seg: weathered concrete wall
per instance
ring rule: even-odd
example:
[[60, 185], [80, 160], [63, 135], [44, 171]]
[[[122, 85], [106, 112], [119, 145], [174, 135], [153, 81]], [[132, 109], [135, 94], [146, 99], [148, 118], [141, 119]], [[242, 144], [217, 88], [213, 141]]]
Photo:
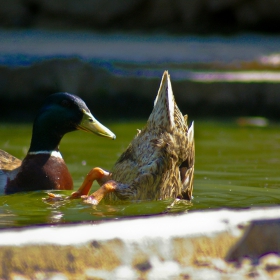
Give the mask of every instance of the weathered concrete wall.
[[150, 279], [280, 279], [280, 207], [245, 210], [226, 210], [195, 212], [187, 214], [114, 221], [101, 223], [50, 227], [27, 228], [18, 230], [0, 230], [0, 279]]
[[259, 0], [193, 0], [189, 1], [179, 0], [155, 0], [151, 1], [141, 0], [120, 1], [108, 0], [84, 0], [80, 1], [70, 0], [0, 0], [0, 25], [6, 27], [24, 27], [58, 29], [66, 29], [70, 30], [77, 29], [112, 30], [147, 31], [158, 31], [162, 30], [179, 33], [199, 33], [228, 32], [245, 31], [243, 30], [279, 32], [280, 10], [280, 1], [270, 0], [263, 1]]

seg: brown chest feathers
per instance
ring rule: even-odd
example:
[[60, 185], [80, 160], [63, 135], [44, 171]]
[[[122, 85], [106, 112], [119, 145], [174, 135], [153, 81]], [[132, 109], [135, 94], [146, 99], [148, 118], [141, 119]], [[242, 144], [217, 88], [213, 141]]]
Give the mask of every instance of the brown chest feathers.
[[65, 163], [62, 158], [55, 157], [48, 154], [40, 154], [36, 155], [29, 155], [23, 160], [22, 164], [18, 173], [14, 179], [9, 181], [6, 188], [5, 192], [8, 194], [13, 193], [20, 191], [44, 190], [55, 189], [63, 190], [67, 189], [69, 190], [73, 189], [73, 182], [71, 176]]

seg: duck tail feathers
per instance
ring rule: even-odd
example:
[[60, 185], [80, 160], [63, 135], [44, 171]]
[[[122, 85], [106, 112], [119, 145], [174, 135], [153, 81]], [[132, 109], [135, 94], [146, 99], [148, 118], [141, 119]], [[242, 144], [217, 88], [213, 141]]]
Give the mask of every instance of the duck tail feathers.
[[174, 117], [175, 103], [171, 84], [170, 77], [167, 70], [163, 74], [159, 89], [154, 104], [154, 108], [149, 118], [148, 123], [152, 125], [155, 125], [160, 126], [164, 128], [168, 131], [171, 131], [174, 127], [175, 123], [174, 121]]

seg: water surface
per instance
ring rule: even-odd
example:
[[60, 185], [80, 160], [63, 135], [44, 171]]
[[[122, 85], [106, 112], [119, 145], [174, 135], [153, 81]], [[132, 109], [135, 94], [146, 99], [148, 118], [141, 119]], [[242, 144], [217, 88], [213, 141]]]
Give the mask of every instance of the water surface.
[[[46, 191], [23, 193], [0, 197], [0, 227], [5, 228], [48, 223], [52, 224], [74, 222], [96, 222], [101, 220], [123, 218], [133, 216], [163, 214], [210, 209], [231, 208], [247, 208], [259, 206], [280, 205], [280, 178], [279, 174], [280, 158], [280, 128], [278, 124], [270, 125], [266, 127], [240, 127], [233, 121], [198, 121], [195, 124], [196, 156], [194, 190], [194, 199], [191, 204], [182, 202], [170, 206], [174, 200], [134, 202], [124, 202], [117, 205], [107, 205], [102, 203], [97, 206], [85, 204], [79, 200], [58, 202], [52, 204], [44, 202], [42, 198], [46, 197]], [[144, 122], [124, 122], [122, 123], [104, 123], [117, 135], [117, 139], [113, 141], [80, 131], [68, 134], [64, 137], [60, 146], [61, 151], [73, 177], [76, 190], [80, 185], [85, 175], [93, 167], [98, 166], [109, 170], [136, 133], [136, 128], [143, 128]], [[0, 148], [20, 158], [24, 157], [29, 145], [32, 124], [0, 124]], [[63, 195], [69, 195], [72, 191], [54, 191]], [[94, 184], [92, 191], [99, 186]]]

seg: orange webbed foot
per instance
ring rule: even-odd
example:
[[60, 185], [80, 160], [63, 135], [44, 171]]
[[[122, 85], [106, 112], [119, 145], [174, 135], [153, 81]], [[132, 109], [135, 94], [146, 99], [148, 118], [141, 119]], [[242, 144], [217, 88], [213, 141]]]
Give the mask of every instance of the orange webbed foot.
[[61, 195], [52, 193], [47, 193], [48, 197], [46, 198], [42, 198], [43, 201], [48, 202], [52, 202], [61, 201], [65, 199], [65, 197], [64, 199]]
[[102, 185], [109, 180], [110, 180], [111, 176], [112, 175], [108, 172], [98, 167], [95, 167], [88, 173], [81, 186], [77, 191], [73, 192], [69, 198], [73, 199], [80, 198], [83, 196], [88, 196], [90, 190], [93, 182], [94, 182], [95, 179], [100, 184], [98, 185]]
[[111, 180], [104, 184], [96, 191], [89, 196], [83, 196], [84, 202], [87, 203], [95, 205], [99, 204], [99, 203], [103, 198], [105, 195], [116, 190], [117, 183], [115, 181]]

